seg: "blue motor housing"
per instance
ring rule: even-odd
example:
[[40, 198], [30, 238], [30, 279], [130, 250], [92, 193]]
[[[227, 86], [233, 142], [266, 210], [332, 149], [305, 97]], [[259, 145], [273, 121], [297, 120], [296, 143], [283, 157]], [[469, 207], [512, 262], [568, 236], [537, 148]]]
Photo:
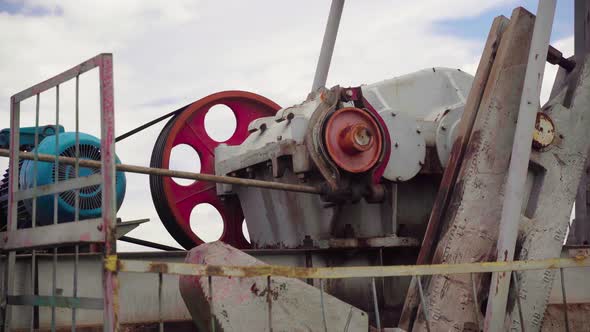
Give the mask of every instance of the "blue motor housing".
[[[79, 220], [101, 217], [102, 185], [94, 185], [81, 188], [79, 196]], [[42, 140], [33, 151], [37, 150], [39, 154], [48, 154], [53, 155], [58, 154], [65, 157], [75, 157], [75, 132], [60, 133], [56, 153], [56, 135], [49, 136]], [[38, 162], [37, 169], [37, 186], [54, 183], [56, 170], [59, 182], [75, 178], [75, 167], [71, 165], [59, 164], [57, 171], [54, 163], [44, 162]], [[58, 212], [58, 222], [73, 221], [75, 217], [75, 190], [70, 190], [58, 194], [57, 208]], [[100, 140], [93, 136], [79, 132], [79, 151], [81, 159], [100, 160]], [[36, 224], [41, 225], [53, 224], [54, 212], [54, 194], [37, 197], [37, 215]], [[34, 161], [27, 160], [22, 163], [19, 182], [20, 188], [25, 189], [32, 188], [34, 183]], [[123, 172], [116, 172], [116, 206], [119, 210], [125, 195], [126, 185], [126, 179]], [[79, 176], [87, 176], [100, 172], [100, 168], [79, 167]], [[32, 200], [27, 200], [24, 204], [28, 212], [32, 214]], [[116, 164], [121, 162], [116, 156]]]

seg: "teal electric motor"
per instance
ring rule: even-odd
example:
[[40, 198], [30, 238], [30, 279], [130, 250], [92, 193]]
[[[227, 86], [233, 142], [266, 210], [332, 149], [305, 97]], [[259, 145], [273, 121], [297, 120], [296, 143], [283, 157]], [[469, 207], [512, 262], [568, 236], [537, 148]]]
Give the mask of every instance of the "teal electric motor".
[[[79, 220], [99, 218], [101, 214], [102, 196], [102, 184], [85, 187], [80, 189], [79, 198]], [[44, 162], [37, 162], [37, 187], [53, 183], [57, 172], [58, 181], [65, 181], [76, 177], [74, 165], [61, 164], [56, 168], [54, 163]], [[75, 190], [70, 190], [58, 194], [57, 207], [58, 222], [74, 221], [75, 215]], [[79, 150], [80, 158], [101, 161], [100, 140], [93, 136], [79, 132]], [[36, 224], [45, 225], [53, 223], [54, 217], [54, 194], [37, 197], [37, 213]], [[61, 132], [58, 139], [57, 154], [66, 157], [75, 157], [75, 145], [76, 140], [74, 132]], [[34, 187], [34, 162], [30, 160], [24, 160], [21, 165], [19, 184], [21, 190]], [[39, 154], [56, 155], [56, 134], [44, 138], [33, 151], [37, 150]], [[126, 181], [124, 172], [116, 172], [116, 206], [119, 210], [125, 195]], [[100, 173], [100, 168], [79, 167], [79, 176], [85, 176]], [[28, 214], [32, 215], [32, 200], [25, 200], [24, 205]], [[27, 225], [22, 225], [19, 218], [19, 227], [27, 227]], [[116, 164], [121, 162], [116, 156]]]

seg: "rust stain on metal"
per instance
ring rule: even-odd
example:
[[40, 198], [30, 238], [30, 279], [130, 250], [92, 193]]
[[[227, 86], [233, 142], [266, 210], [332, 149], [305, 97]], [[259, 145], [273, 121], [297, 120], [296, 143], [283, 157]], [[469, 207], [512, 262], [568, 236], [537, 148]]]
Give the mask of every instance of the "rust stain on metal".
[[165, 263], [153, 262], [149, 264], [148, 272], [161, 273], [168, 273], [168, 264]]
[[535, 127], [533, 134], [533, 138], [532, 145], [534, 149], [541, 150], [546, 148], [552, 144], [555, 138], [555, 126], [551, 118], [546, 114], [538, 111], [536, 118]]
[[585, 265], [585, 262], [588, 257], [588, 256], [581, 255], [577, 255], [573, 257], [574, 262], [575, 262], [579, 265]]
[[[586, 303], [577, 303], [573, 304], [569, 303], [565, 306], [565, 310], [567, 310], [568, 316], [569, 327], [571, 331], [587, 331], [590, 324], [590, 315], [587, 314], [590, 310], [590, 304]], [[564, 312], [564, 304], [549, 304], [545, 313], [540, 331], [544, 332], [565, 331]]]
[[259, 293], [260, 291], [256, 283], [253, 283], [251, 287], [250, 286], [250, 290], [255, 296], [259, 296]]
[[116, 264], [118, 272], [119, 271], [124, 270], [125, 268], [125, 264], [123, 260], [119, 259], [118, 259]]
[[224, 270], [223, 267], [214, 265], [207, 265], [206, 270], [207, 275], [222, 275], [224, 274]]

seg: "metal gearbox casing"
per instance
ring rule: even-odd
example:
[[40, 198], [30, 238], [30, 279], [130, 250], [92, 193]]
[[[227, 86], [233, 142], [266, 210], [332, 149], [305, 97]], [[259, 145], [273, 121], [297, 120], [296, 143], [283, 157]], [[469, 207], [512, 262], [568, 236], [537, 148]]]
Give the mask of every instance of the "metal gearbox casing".
[[[412, 201], [421, 199], [389, 181], [398, 183], [414, 179], [422, 171], [427, 158], [427, 150], [432, 149], [439, 160], [446, 162], [456, 127], [472, 81], [472, 76], [455, 69], [433, 68], [400, 77], [361, 87], [362, 97], [366, 106], [374, 109], [390, 139], [389, 145], [391, 152], [389, 159], [380, 161], [386, 165], [382, 181], [388, 192], [387, 197], [376, 203], [371, 203], [361, 200], [339, 203], [335, 208], [327, 208], [319, 195], [262, 190], [252, 187], [234, 187], [223, 184], [217, 184], [218, 195], [237, 194], [240, 200], [253, 247], [300, 247], [306, 237], [316, 244], [336, 238], [372, 238], [396, 235], [399, 222], [414, 224], [424, 223], [430, 207], [427, 203], [417, 207], [425, 213], [418, 212], [406, 215], [395, 207], [400, 204], [416, 206]], [[335, 88], [329, 91], [321, 89], [311, 94], [305, 102], [279, 110], [275, 116], [260, 118], [251, 122], [248, 128], [250, 133], [246, 140], [239, 146], [219, 145], [215, 150], [215, 170], [217, 175], [229, 175], [289, 183], [305, 183], [320, 186], [325, 185], [325, 180], [310, 154], [306, 135], [311, 126], [315, 124], [313, 117], [339, 89]], [[359, 107], [359, 103], [351, 98], [343, 98], [337, 102], [336, 109], [340, 110], [349, 107]], [[415, 192], [435, 192], [436, 181], [416, 181], [413, 186], [428, 185], [434, 188], [415, 188]], [[354, 89], [341, 89], [344, 94]]]
[[459, 121], [473, 80], [472, 76], [458, 69], [443, 68], [437, 67], [424, 70], [368, 85], [362, 86], [362, 95], [381, 116], [387, 124], [391, 139], [392, 153], [384, 174], [385, 179], [396, 181], [405, 181], [416, 175], [421, 169], [420, 163], [424, 163], [426, 151], [425, 146], [435, 149], [441, 165], [445, 166], [448, 160], [453, 140], [456, 136], [456, 125]]

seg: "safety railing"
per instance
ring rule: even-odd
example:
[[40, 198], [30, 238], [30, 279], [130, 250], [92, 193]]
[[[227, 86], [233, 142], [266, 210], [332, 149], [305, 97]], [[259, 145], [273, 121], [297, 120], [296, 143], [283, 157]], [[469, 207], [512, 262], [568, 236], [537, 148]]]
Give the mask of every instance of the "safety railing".
[[[324, 301], [324, 280], [329, 279], [362, 278], [369, 278], [371, 283], [371, 292], [375, 315], [374, 320], [376, 327], [380, 330], [382, 325], [375, 280], [379, 278], [412, 276], [416, 277], [420, 296], [421, 312], [426, 323], [426, 329], [430, 332], [430, 323], [433, 319], [437, 319], [436, 314], [429, 311], [427, 293], [424, 288], [422, 277], [436, 275], [468, 274], [471, 280], [473, 303], [479, 303], [481, 299], [478, 294], [474, 275], [482, 273], [508, 272], [512, 274], [512, 290], [515, 294], [519, 294], [519, 284], [518, 271], [537, 270], [559, 270], [565, 330], [569, 332], [568, 304], [566, 295], [564, 269], [573, 268], [590, 268], [590, 257], [586, 255], [581, 255], [571, 258], [561, 258], [541, 260], [497, 262], [486, 262], [455, 264], [376, 266], [338, 267], [316, 267], [312, 268], [288, 266], [267, 265], [247, 266], [222, 266], [180, 263], [169, 263], [158, 261], [128, 260], [124, 259], [118, 260], [114, 257], [106, 262], [106, 268], [116, 273], [158, 273], [158, 296], [160, 317], [159, 321], [160, 331], [163, 331], [164, 321], [161, 315], [162, 299], [162, 274], [169, 274], [183, 276], [207, 277], [208, 293], [208, 298], [212, 299], [215, 292], [215, 286], [214, 278], [253, 278], [257, 277], [266, 278], [267, 294], [277, 293], [271, 288], [272, 278], [279, 277], [302, 279], [319, 279], [319, 292], [323, 321], [323, 330], [330, 330], [326, 323]], [[272, 308], [273, 296], [267, 296], [268, 331], [273, 331]], [[477, 323], [482, 329], [483, 319], [482, 314], [476, 305], [475, 312]], [[523, 319], [519, 296], [515, 297], [521, 324]], [[212, 308], [211, 313], [211, 331], [215, 330], [215, 318]]]
[[[4, 331], [10, 331], [12, 327], [12, 306], [31, 306], [31, 331], [37, 329], [39, 306], [51, 307], [51, 330], [56, 331], [56, 308], [61, 307], [70, 308], [72, 312], [72, 331], [76, 330], [77, 309], [102, 309], [104, 313], [104, 322], [106, 330], [114, 330], [117, 325], [115, 310], [118, 302], [117, 295], [118, 288], [116, 271], [104, 269], [103, 282], [103, 298], [82, 298], [78, 296], [78, 264], [79, 244], [98, 244], [105, 259], [116, 254], [115, 222], [116, 218], [115, 189], [115, 169], [113, 63], [111, 54], [100, 54], [58, 75], [11, 96], [10, 124], [9, 174], [7, 199], [8, 203], [7, 230], [1, 234], [0, 248], [6, 253], [5, 262], [5, 277], [2, 295], [3, 301], [2, 314]], [[30, 98], [35, 98], [35, 124], [34, 145], [39, 146], [39, 134], [40, 102], [42, 94], [50, 91], [55, 91], [55, 153], [50, 160], [42, 161], [36, 148], [32, 153], [33, 182], [32, 187], [24, 189], [19, 187], [19, 172], [22, 159], [20, 148], [21, 103]], [[80, 158], [79, 115], [80, 76], [94, 68], [98, 68], [100, 88], [100, 124], [101, 128], [100, 147], [101, 156], [99, 164], [100, 174], [80, 176], [80, 165], [84, 160]], [[75, 150], [74, 165], [75, 177], [60, 182], [58, 174], [60, 163], [59, 153], [60, 111], [60, 86], [69, 80], [75, 80]], [[59, 296], [57, 289], [58, 248], [68, 245], [74, 248], [74, 264], [72, 296]], [[100, 218], [78, 222], [80, 218], [80, 188], [101, 184], [102, 188], [102, 214]], [[36, 249], [52, 250], [52, 290], [50, 295], [36, 294]], [[15, 294], [15, 266], [17, 253], [31, 253], [31, 263], [30, 294]], [[58, 206], [59, 192], [75, 190], [74, 207], [74, 220], [58, 221]], [[38, 212], [37, 198], [53, 194], [53, 223], [49, 225], [37, 225]], [[37, 180], [38, 165], [42, 162], [54, 162], [53, 183], [45, 185], [38, 185]], [[18, 228], [18, 209], [24, 200], [28, 200], [32, 203], [30, 228]]]

